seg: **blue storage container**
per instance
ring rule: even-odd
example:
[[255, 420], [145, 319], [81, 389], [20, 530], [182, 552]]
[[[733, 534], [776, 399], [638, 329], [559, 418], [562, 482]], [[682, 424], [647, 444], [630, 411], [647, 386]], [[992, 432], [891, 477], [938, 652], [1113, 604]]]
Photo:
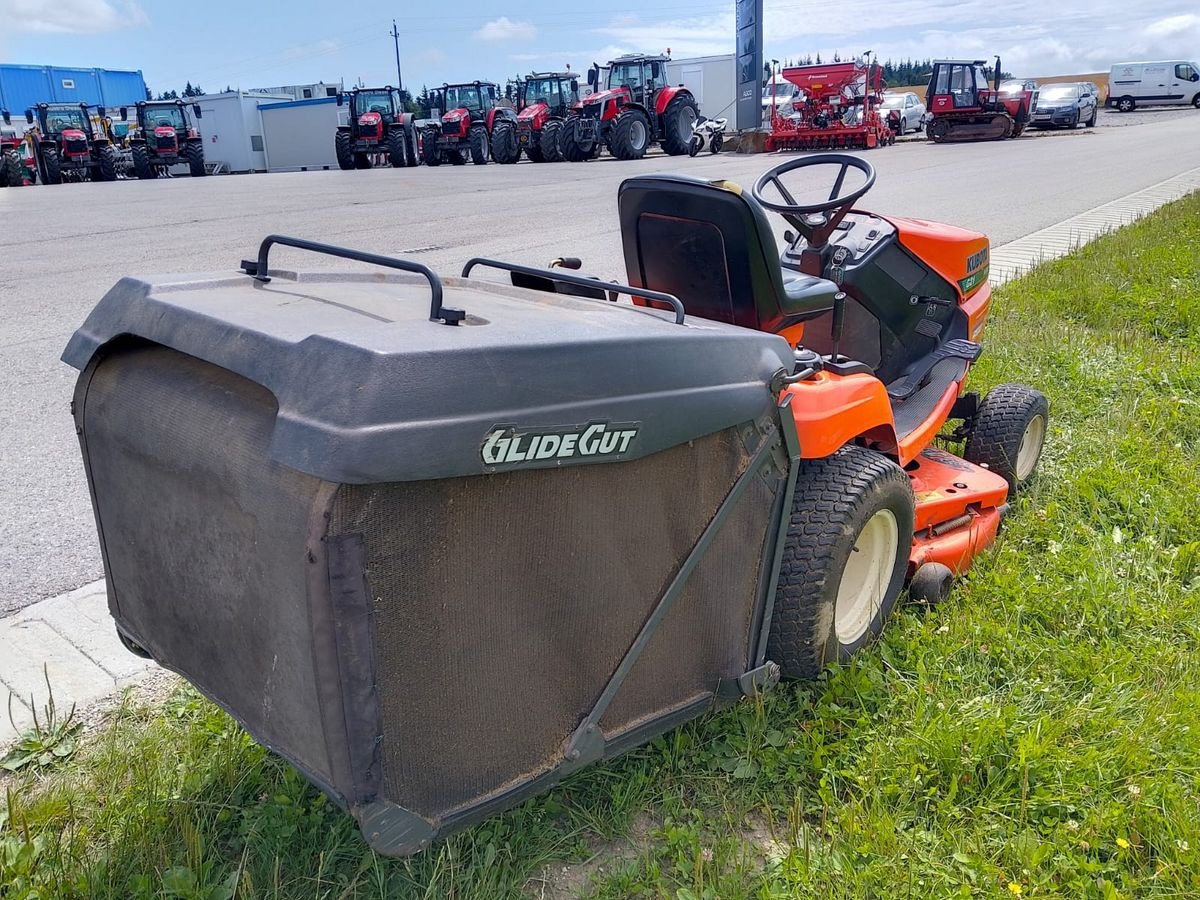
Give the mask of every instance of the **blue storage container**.
[[112, 107], [131, 104], [145, 98], [145, 84], [141, 71], [119, 71], [91, 68], [14, 65], [4, 64], [0, 66], [0, 106], [16, 115], [23, 115], [24, 111], [40, 102], [71, 102]]

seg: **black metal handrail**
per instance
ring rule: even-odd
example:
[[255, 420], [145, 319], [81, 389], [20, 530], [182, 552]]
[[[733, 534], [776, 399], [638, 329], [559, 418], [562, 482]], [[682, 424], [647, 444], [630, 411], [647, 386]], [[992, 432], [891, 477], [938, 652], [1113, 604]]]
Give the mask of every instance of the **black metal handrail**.
[[242, 260], [241, 269], [263, 284], [270, 281], [268, 259], [270, 248], [277, 244], [422, 275], [429, 283], [432, 295], [429, 320], [449, 325], [458, 325], [466, 316], [465, 310], [443, 307], [443, 285], [438, 275], [426, 266], [420, 263], [282, 235], [272, 235], [265, 237], [259, 247], [257, 261]]
[[613, 293], [633, 296], [670, 305], [675, 313], [675, 324], [685, 324], [685, 309], [682, 302], [673, 295], [617, 283], [604, 282], [596, 279], [575, 275], [568, 275], [560, 269], [550, 269], [527, 266], [480, 257], [475, 257], [468, 261], [462, 271], [462, 277], [467, 278], [474, 267], [483, 266], [589, 288], [596, 288]]

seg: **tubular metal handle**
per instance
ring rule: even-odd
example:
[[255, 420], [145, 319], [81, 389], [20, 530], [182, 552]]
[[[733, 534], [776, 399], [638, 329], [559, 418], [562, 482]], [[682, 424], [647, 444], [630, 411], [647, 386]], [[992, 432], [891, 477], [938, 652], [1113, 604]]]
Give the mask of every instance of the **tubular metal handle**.
[[257, 261], [242, 261], [241, 269], [261, 283], [270, 282], [268, 260], [270, 248], [276, 244], [414, 273], [422, 275], [429, 283], [432, 296], [429, 320], [449, 325], [458, 325], [466, 316], [465, 310], [443, 307], [443, 285], [436, 273], [423, 264], [282, 235], [272, 235], [265, 237], [259, 247]]
[[480, 257], [475, 257], [468, 261], [462, 271], [462, 277], [467, 278], [475, 266], [483, 266], [590, 288], [599, 288], [614, 294], [623, 294], [663, 303], [670, 305], [675, 313], [675, 324], [685, 324], [685, 310], [682, 302], [673, 295], [627, 285], [599, 281], [595, 279], [564, 273], [561, 268], [547, 269], [522, 265]]

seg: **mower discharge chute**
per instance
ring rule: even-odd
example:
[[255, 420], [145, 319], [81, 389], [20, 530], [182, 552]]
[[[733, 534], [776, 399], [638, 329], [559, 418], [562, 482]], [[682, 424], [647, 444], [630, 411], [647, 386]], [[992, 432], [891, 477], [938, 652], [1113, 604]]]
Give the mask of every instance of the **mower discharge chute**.
[[[618, 207], [629, 285], [590, 279], [561, 267], [541, 269], [477, 257], [455, 278], [442, 278], [420, 263], [272, 235], [239, 272], [119, 281], [71, 339], [63, 358], [81, 371], [72, 408], [99, 527], [111, 611], [126, 645], [183, 674], [351, 813], [376, 851], [400, 856], [546, 789], [579, 768], [634, 747], [710, 709], [768, 689], [781, 677], [811, 678], [879, 636], [906, 582], [913, 597], [935, 602], [995, 537], [1010, 496], [1033, 476], [1047, 427], [1046, 398], [1029, 387], [1001, 386], [982, 399], [963, 388], [990, 304], [987, 238], [963, 229], [852, 210], [876, 176], [863, 159], [830, 155], [796, 159], [765, 174], [750, 192], [726, 182], [652, 174], [623, 182]], [[299, 274], [271, 270], [271, 252], [327, 254], [376, 267], [375, 271]], [[829, 199], [797, 203], [784, 176], [822, 164], [838, 172]], [[780, 256], [764, 207], [780, 212], [799, 234]], [[952, 420], [964, 458], [934, 447]], [[469, 276], [481, 268], [508, 272], [512, 286]]]
[[771, 131], [766, 144], [768, 151], [784, 149], [870, 149], [895, 143], [895, 134], [879, 111], [884, 85], [881, 67], [870, 63], [839, 62], [835, 63], [784, 67], [781, 76], [799, 89], [803, 98], [792, 100], [793, 111], [781, 114], [774, 104], [770, 110]]
[[335, 135], [335, 153], [340, 170], [367, 169], [379, 165], [389, 165], [394, 168], [415, 167], [420, 161], [414, 115], [404, 110], [399, 90], [388, 86], [383, 88], [359, 88], [337, 94], [337, 105], [348, 107], [347, 124], [338, 126]]

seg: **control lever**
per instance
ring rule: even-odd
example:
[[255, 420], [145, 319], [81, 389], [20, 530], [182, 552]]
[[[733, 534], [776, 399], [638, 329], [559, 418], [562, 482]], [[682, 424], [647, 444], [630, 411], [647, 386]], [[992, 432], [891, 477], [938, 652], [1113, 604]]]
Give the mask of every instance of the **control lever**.
[[846, 295], [845, 292], [839, 291], [834, 298], [832, 322], [832, 350], [831, 357], [834, 364], [840, 360], [839, 345], [843, 330]]
[[938, 297], [913, 295], [910, 298], [910, 305], [927, 304], [950, 307], [956, 306], [956, 301]]

